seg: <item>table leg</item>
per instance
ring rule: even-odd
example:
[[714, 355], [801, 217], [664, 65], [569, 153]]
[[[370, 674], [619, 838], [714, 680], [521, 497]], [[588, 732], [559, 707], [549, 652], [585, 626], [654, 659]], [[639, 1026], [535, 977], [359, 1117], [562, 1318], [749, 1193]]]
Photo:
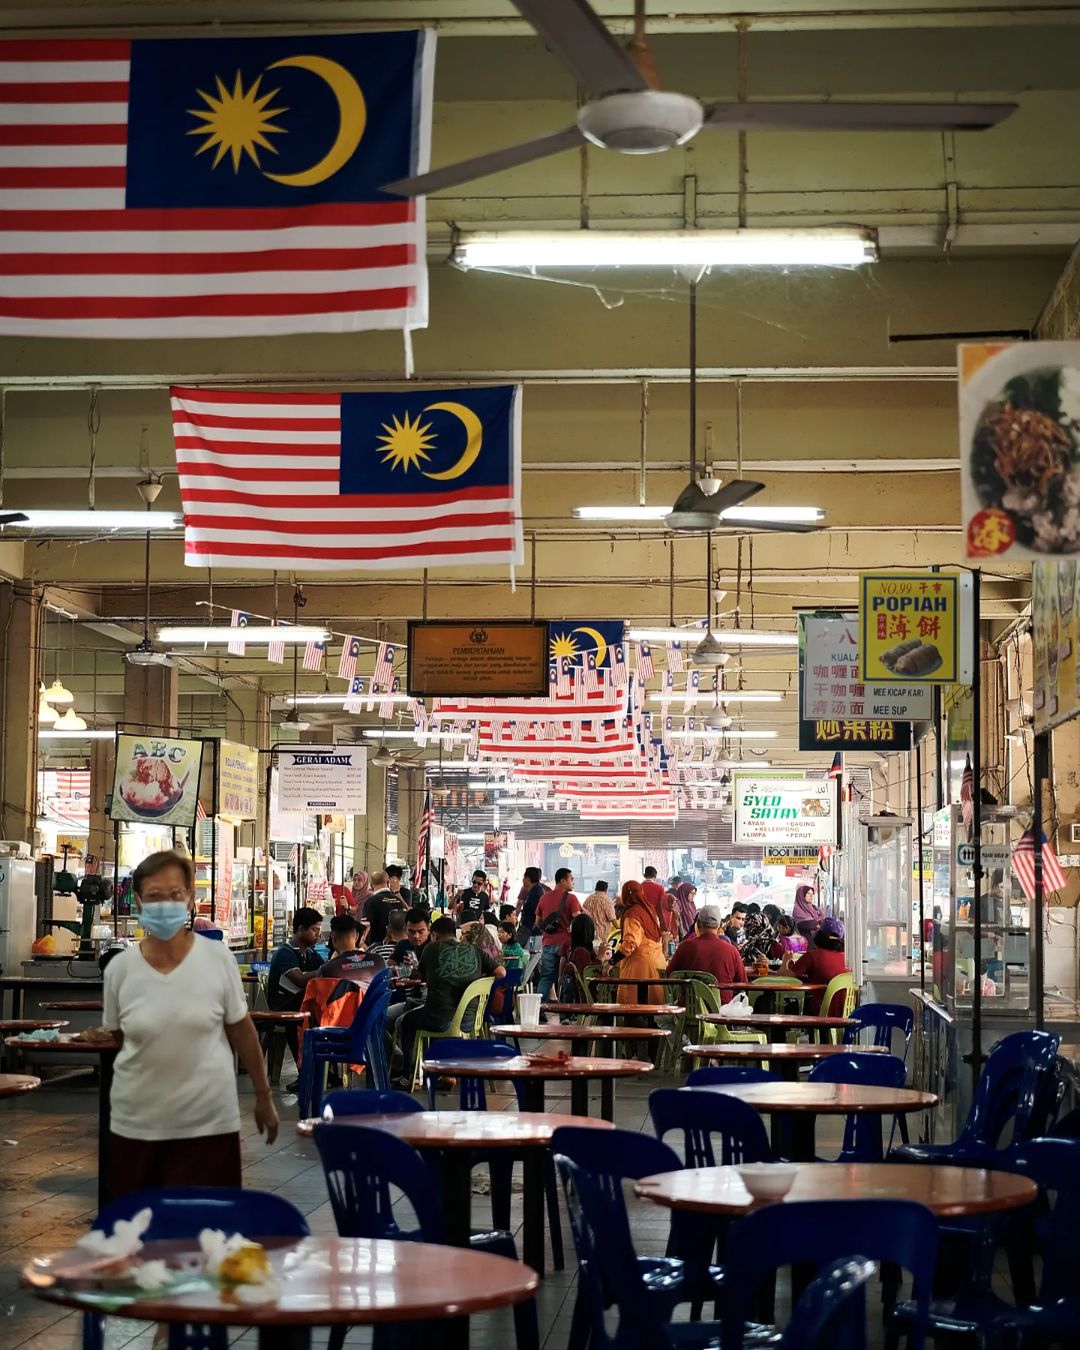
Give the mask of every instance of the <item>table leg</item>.
[[444, 1220], [450, 1245], [468, 1248], [471, 1231], [471, 1152], [464, 1149], [452, 1148], [439, 1151], [442, 1179]]
[[116, 1051], [102, 1051], [99, 1056], [99, 1111], [98, 1156], [99, 1171], [98, 1184], [98, 1202], [99, 1210], [105, 1206], [110, 1198], [109, 1190], [111, 1162], [111, 1089]]
[[797, 1162], [814, 1162], [816, 1155], [815, 1132], [816, 1117], [813, 1112], [793, 1112], [773, 1119], [781, 1119], [787, 1122], [787, 1135], [791, 1151], [791, 1160]]
[[589, 1116], [589, 1079], [582, 1077], [571, 1078], [570, 1088], [571, 1094], [571, 1114], [577, 1116]]
[[525, 1150], [523, 1156], [523, 1203], [522, 1258], [525, 1264], [530, 1266], [543, 1278], [545, 1267], [544, 1227], [545, 1209], [545, 1151], [537, 1146]]
[[614, 1122], [614, 1077], [604, 1077], [600, 1082], [601, 1102], [601, 1118], [610, 1122]]
[[258, 1337], [259, 1350], [310, 1350], [311, 1342], [311, 1329], [307, 1326], [279, 1326], [267, 1325], [259, 1328]]
[[522, 1083], [522, 1110], [529, 1112], [543, 1113], [545, 1109], [545, 1079], [523, 1078]]
[[799, 1083], [799, 1061], [792, 1058], [783, 1058], [770, 1061], [769, 1066], [783, 1082]]

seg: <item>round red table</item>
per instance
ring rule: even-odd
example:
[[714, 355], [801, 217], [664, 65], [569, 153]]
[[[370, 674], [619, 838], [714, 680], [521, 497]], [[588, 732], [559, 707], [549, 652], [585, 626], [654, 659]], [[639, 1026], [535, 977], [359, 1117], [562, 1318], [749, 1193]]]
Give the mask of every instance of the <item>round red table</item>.
[[8, 1033], [31, 1032], [41, 1030], [55, 1030], [69, 1025], [68, 1021], [57, 1019], [48, 1020], [44, 1019], [0, 1019], [0, 1032]]
[[485, 1080], [513, 1080], [522, 1082], [522, 1110], [543, 1113], [545, 1085], [547, 1081], [569, 1081], [571, 1086], [571, 1113], [575, 1116], [588, 1116], [590, 1080], [597, 1079], [601, 1085], [601, 1118], [613, 1121], [613, 1087], [615, 1079], [636, 1076], [654, 1071], [654, 1064], [644, 1060], [575, 1056], [562, 1060], [537, 1063], [525, 1056], [497, 1060], [453, 1059], [425, 1060], [422, 1065], [424, 1072], [432, 1076], [481, 1078]]
[[881, 1116], [919, 1111], [935, 1106], [938, 1100], [936, 1094], [904, 1088], [899, 1089], [822, 1082], [818, 1083], [749, 1083], [695, 1087], [682, 1090], [698, 1092], [719, 1092], [738, 1097], [761, 1113], [787, 1117], [792, 1160], [813, 1163], [816, 1157], [814, 1138], [816, 1116], [821, 1115], [876, 1114]]
[[948, 1166], [877, 1163], [829, 1163], [800, 1165], [791, 1189], [781, 1201], [755, 1200], [743, 1185], [737, 1166], [685, 1169], [644, 1178], [635, 1184], [636, 1195], [671, 1209], [735, 1217], [766, 1204], [815, 1200], [904, 1198], [927, 1206], [939, 1219], [978, 1215], [1014, 1208], [1030, 1203], [1037, 1195], [1036, 1183], [1020, 1175], [983, 1169]]
[[[205, 1289], [177, 1295], [143, 1296], [107, 1306], [109, 1316], [153, 1322], [223, 1325], [258, 1329], [260, 1350], [307, 1350], [312, 1326], [356, 1326], [424, 1320], [444, 1321], [522, 1302], [536, 1295], [537, 1274], [521, 1263], [486, 1253], [420, 1243], [318, 1236], [297, 1239], [260, 1238], [269, 1252], [279, 1291], [276, 1301], [258, 1304], [240, 1304], [208, 1282]], [[49, 1302], [84, 1311], [104, 1311], [83, 1286], [73, 1287], [71, 1282], [92, 1277], [102, 1258], [75, 1248], [29, 1262], [21, 1271], [24, 1283]], [[198, 1253], [194, 1242], [149, 1242], [140, 1251], [141, 1260], [180, 1260]], [[457, 1345], [467, 1344], [467, 1325], [448, 1321], [446, 1340]]]
[[572, 1015], [589, 1015], [602, 1017], [621, 1018], [653, 1017], [658, 1015], [675, 1016], [684, 1011], [680, 1004], [645, 1004], [593, 1003], [567, 1003], [553, 1002], [542, 1005], [542, 1012]]
[[468, 1246], [470, 1229], [472, 1152], [504, 1148], [523, 1154], [523, 1218], [522, 1249], [524, 1262], [541, 1274], [544, 1268], [544, 1156], [556, 1128], [570, 1126], [610, 1130], [614, 1126], [607, 1120], [551, 1113], [484, 1111], [431, 1111], [359, 1116], [338, 1116], [327, 1122], [314, 1119], [299, 1121], [297, 1129], [302, 1136], [312, 1136], [316, 1124], [357, 1125], [388, 1132], [419, 1150], [439, 1153], [443, 1183], [444, 1215], [451, 1240], [457, 1246]]
[[43, 1010], [54, 1011], [103, 1011], [103, 999], [96, 1000], [63, 1000], [43, 1002], [39, 1005]]
[[[704, 1044], [686, 1046], [681, 1050], [684, 1057], [737, 1062], [767, 1062], [778, 1075], [793, 1083], [797, 1082], [799, 1065], [841, 1054], [849, 1056], [856, 1051], [856, 1047], [826, 1043], [789, 1043], [712, 1042]], [[863, 1046], [857, 1048], [857, 1053], [889, 1053], [885, 1047]]]
[[14, 1096], [39, 1088], [41, 1084], [41, 1079], [35, 1076], [29, 1075], [2, 1073], [0, 1077], [0, 1098]]
[[[837, 1029], [845, 1029], [859, 1025], [857, 1019], [806, 1014], [751, 1014], [744, 1016], [720, 1012], [703, 1014], [699, 1020], [706, 1023], [728, 1026], [733, 1028], [744, 1027], [759, 1030], [807, 1030], [811, 1033]], [[866, 1048], [852, 1045], [846, 1048], [853, 1050]]]
[[115, 1059], [121, 1048], [121, 1042], [114, 1040], [79, 1041], [70, 1036], [63, 1036], [58, 1041], [40, 1042], [23, 1042], [11, 1037], [5, 1038], [4, 1043], [7, 1047], [37, 1053], [53, 1054], [57, 1053], [91, 1055], [99, 1055], [98, 1202], [98, 1209], [102, 1208], [109, 1198], [108, 1185], [110, 1158], [110, 1097]]
[[494, 1035], [515, 1040], [556, 1040], [598, 1042], [614, 1049], [615, 1042], [632, 1040], [645, 1041], [656, 1041], [669, 1038], [671, 1034], [670, 1030], [654, 1027], [630, 1026], [543, 1023], [536, 1027], [527, 1027], [520, 1024], [508, 1024], [496, 1025], [491, 1028]]

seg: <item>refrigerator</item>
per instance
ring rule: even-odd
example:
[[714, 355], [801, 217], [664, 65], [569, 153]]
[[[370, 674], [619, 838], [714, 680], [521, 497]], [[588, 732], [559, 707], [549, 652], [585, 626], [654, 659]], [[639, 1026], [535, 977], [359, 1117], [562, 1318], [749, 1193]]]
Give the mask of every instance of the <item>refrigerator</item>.
[[35, 865], [32, 860], [0, 855], [0, 973], [7, 976], [22, 976], [22, 963], [31, 959], [31, 947], [35, 938], [37, 906], [35, 887]]

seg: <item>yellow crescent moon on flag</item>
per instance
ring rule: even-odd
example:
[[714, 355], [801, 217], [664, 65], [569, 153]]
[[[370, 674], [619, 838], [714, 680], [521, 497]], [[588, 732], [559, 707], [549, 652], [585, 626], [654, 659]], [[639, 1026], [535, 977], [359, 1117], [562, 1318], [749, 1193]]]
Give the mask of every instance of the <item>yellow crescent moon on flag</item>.
[[366, 105], [362, 90], [352, 74], [339, 63], [318, 55], [300, 55], [275, 62], [267, 68], [294, 67], [306, 70], [322, 79], [330, 89], [338, 105], [339, 123], [337, 136], [325, 156], [307, 169], [289, 174], [263, 173], [269, 179], [287, 186], [308, 187], [324, 182], [340, 170], [351, 158], [358, 147], [366, 126]]
[[594, 640], [596, 648], [595, 656], [597, 669], [602, 666], [607, 654], [607, 645], [602, 635], [594, 628], [582, 626], [572, 630], [572, 632], [580, 632], [590, 637]]
[[458, 461], [445, 470], [434, 472], [423, 472], [427, 479], [445, 481], [462, 477], [473, 465], [479, 456], [482, 446], [483, 429], [481, 421], [474, 411], [461, 403], [453, 402], [442, 402], [429, 405], [422, 411], [443, 411], [457, 418], [462, 424], [466, 432], [466, 443], [465, 448]]

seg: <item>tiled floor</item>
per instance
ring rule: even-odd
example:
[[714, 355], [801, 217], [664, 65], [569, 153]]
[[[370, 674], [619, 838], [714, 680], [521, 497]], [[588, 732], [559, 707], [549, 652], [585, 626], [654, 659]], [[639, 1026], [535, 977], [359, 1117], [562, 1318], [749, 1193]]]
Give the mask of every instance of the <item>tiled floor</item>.
[[[77, 1316], [43, 1303], [19, 1288], [19, 1269], [30, 1258], [71, 1244], [90, 1224], [96, 1212], [97, 1083], [87, 1075], [68, 1079], [25, 1096], [0, 1102], [0, 1137], [18, 1141], [0, 1148], [0, 1350], [77, 1350], [81, 1345], [81, 1325]], [[296, 1100], [279, 1093], [278, 1109], [283, 1123], [276, 1144], [269, 1148], [254, 1128], [251, 1117], [252, 1100], [242, 1079], [244, 1184], [279, 1193], [303, 1211], [314, 1233], [333, 1233], [334, 1225], [314, 1144], [295, 1134]], [[569, 1270], [547, 1275], [537, 1301], [544, 1350], [563, 1350], [567, 1343], [573, 1294], [574, 1264], [569, 1229], [563, 1220]], [[616, 1088], [616, 1120], [623, 1129], [648, 1129], [647, 1094], [662, 1081], [655, 1074], [642, 1079], [621, 1081]], [[634, 1202], [634, 1232], [640, 1251], [662, 1252], [668, 1224], [667, 1212]], [[473, 1318], [472, 1347], [510, 1350], [515, 1340], [509, 1311]], [[106, 1350], [151, 1350], [155, 1329], [136, 1322], [109, 1319]], [[569, 1112], [568, 1095], [549, 1084], [549, 1108]], [[350, 1333], [346, 1346], [359, 1350], [370, 1343], [370, 1334], [358, 1328]], [[488, 1221], [487, 1200], [478, 1194], [474, 1198], [474, 1225]], [[253, 1334], [238, 1335], [238, 1345], [254, 1345]], [[315, 1331], [314, 1346], [324, 1346], [327, 1333]], [[520, 1224], [520, 1198], [515, 1198], [514, 1221]], [[495, 1098], [492, 1105], [511, 1106], [508, 1098]]]

